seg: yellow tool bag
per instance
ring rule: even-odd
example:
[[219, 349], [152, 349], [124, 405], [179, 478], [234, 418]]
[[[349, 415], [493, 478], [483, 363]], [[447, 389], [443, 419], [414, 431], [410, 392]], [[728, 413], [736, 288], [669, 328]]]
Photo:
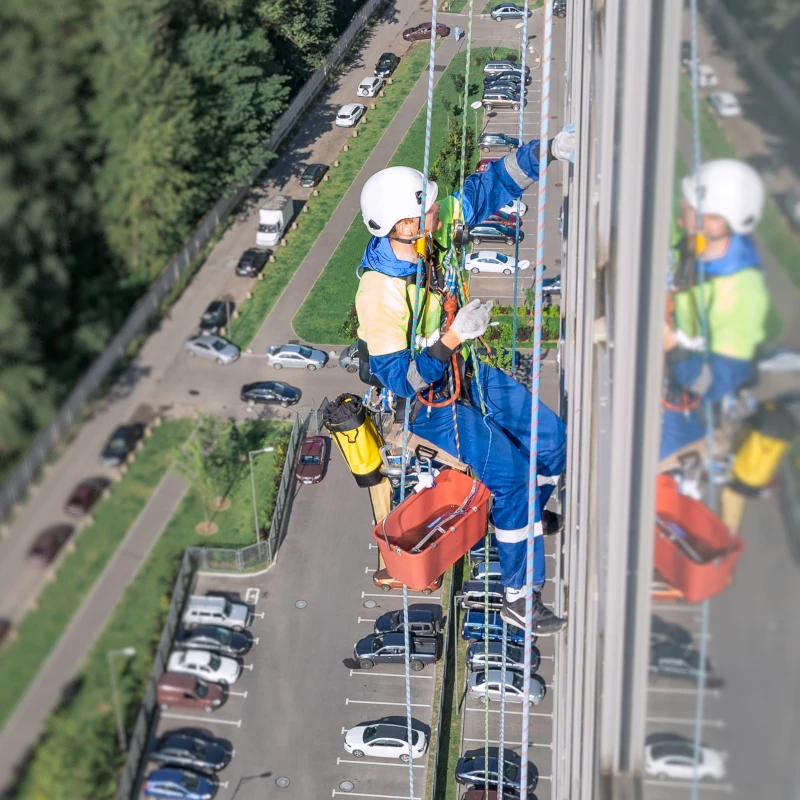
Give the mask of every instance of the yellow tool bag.
[[323, 411], [323, 423], [335, 441], [358, 485], [364, 489], [378, 484], [384, 479], [379, 467], [383, 464], [380, 450], [383, 441], [373, 421], [364, 408], [360, 398], [353, 394], [342, 394], [328, 404]]

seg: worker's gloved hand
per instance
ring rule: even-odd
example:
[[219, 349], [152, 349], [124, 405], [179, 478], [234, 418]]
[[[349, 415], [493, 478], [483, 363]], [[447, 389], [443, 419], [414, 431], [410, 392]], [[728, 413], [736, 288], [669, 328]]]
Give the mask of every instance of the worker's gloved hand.
[[570, 123], [557, 133], [551, 144], [551, 153], [556, 159], [564, 161], [568, 160], [573, 163], [575, 159], [575, 148], [576, 142], [575, 125]]
[[459, 310], [450, 328], [457, 334], [462, 342], [476, 338], [483, 335], [487, 329], [489, 324], [492, 301], [488, 301], [483, 305], [479, 299], [475, 299]]

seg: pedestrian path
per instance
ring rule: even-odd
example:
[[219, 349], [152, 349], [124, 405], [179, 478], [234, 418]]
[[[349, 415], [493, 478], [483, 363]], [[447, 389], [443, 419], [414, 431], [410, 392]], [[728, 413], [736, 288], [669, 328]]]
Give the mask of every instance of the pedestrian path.
[[[419, 112], [427, 100], [429, 74], [427, 68], [415, 84], [392, 122], [356, 177], [323, 231], [319, 236], [252, 342], [251, 347], [255, 353], [263, 352], [268, 345], [296, 337], [292, 324], [293, 319], [338, 246], [360, 209], [360, 194], [365, 178], [386, 167]], [[456, 53], [458, 46], [452, 37], [447, 37], [437, 50], [434, 74], [434, 85], [439, 81], [445, 67]]]
[[98, 580], [87, 596], [19, 704], [0, 735], [0, 787], [6, 786], [13, 774], [13, 770], [39, 735], [46, 717], [58, 706], [64, 688], [80, 669], [90, 649], [103, 630], [119, 602], [149, 554], [187, 490], [188, 484], [185, 479], [171, 472], [167, 472]]

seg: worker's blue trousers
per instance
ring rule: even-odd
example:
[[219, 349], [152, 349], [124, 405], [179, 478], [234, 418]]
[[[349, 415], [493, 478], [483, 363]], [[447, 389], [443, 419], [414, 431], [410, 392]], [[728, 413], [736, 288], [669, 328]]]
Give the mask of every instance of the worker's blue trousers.
[[[524, 584], [526, 567], [526, 542], [524, 532], [528, 522], [528, 498], [530, 443], [531, 393], [526, 387], [504, 373], [482, 363], [470, 387], [471, 405], [456, 403], [460, 460], [470, 465], [479, 479], [491, 490], [494, 496], [492, 519], [496, 529], [520, 532], [520, 541], [498, 543], [503, 586], [520, 590]], [[566, 458], [566, 426], [553, 411], [540, 402], [539, 409], [537, 471], [540, 476], [557, 477], [563, 470]], [[452, 455], [458, 455], [452, 407], [430, 409], [423, 408], [410, 428], [413, 432]], [[534, 588], [545, 582], [544, 542], [541, 536], [534, 538]], [[551, 484], [537, 486], [536, 521], [541, 521], [541, 512], [555, 487]], [[481, 414], [477, 382], [481, 385], [487, 415]]]

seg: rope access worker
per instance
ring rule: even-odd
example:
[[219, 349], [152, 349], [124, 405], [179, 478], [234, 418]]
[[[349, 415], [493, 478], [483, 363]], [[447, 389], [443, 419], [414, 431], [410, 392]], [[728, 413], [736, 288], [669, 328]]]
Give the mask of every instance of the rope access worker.
[[[680, 258], [674, 278], [673, 313], [674, 328], [666, 325], [663, 338], [666, 357], [666, 383], [660, 451], [661, 469], [677, 466], [679, 456], [693, 450], [705, 452], [705, 399], [717, 404], [732, 395], [751, 379], [758, 347], [765, 339], [765, 324], [770, 302], [756, 247], [751, 235], [761, 217], [764, 200], [764, 186], [757, 172], [743, 161], [719, 159], [702, 164], [698, 174], [683, 178], [679, 223], [688, 234], [679, 244]], [[697, 265], [700, 258], [706, 279], [700, 284]], [[700, 195], [699, 213], [702, 221], [698, 227], [698, 187]], [[704, 334], [704, 315], [706, 319], [708, 342]]]
[[[403, 418], [399, 405], [410, 402], [410, 431], [468, 464], [494, 495], [493, 518], [505, 593], [501, 616], [509, 625], [524, 626], [531, 392], [501, 371], [479, 362], [476, 375], [462, 358], [453, 359], [462, 344], [483, 335], [489, 324], [491, 304], [474, 299], [458, 311], [443, 334], [442, 294], [437, 287], [438, 259], [451, 245], [454, 222], [462, 218], [468, 226], [480, 221], [520, 196], [539, 177], [538, 141], [533, 141], [492, 164], [485, 173], [467, 177], [462, 198], [454, 194], [437, 203], [438, 185], [429, 180], [425, 200], [424, 236], [419, 236], [424, 176], [415, 169], [399, 166], [385, 169], [368, 178], [360, 197], [363, 220], [372, 235], [359, 268], [360, 284], [356, 296], [360, 357], [368, 359], [370, 380], [395, 394], [397, 419]], [[558, 633], [566, 624], [543, 604], [540, 593], [545, 581], [543, 532], [554, 533], [562, 527], [560, 518], [548, 511], [541, 514], [566, 460], [566, 427], [557, 415], [544, 404], [539, 405], [537, 470], [540, 477], [535, 517], [533, 593], [533, 633], [540, 636]], [[567, 159], [574, 151], [574, 133], [562, 131], [549, 143], [548, 159]], [[420, 289], [417, 331], [412, 330], [417, 291], [416, 280], [419, 246], [425, 254], [427, 278]], [[412, 359], [412, 343], [419, 349]], [[481, 393], [486, 413], [481, 413]]]

